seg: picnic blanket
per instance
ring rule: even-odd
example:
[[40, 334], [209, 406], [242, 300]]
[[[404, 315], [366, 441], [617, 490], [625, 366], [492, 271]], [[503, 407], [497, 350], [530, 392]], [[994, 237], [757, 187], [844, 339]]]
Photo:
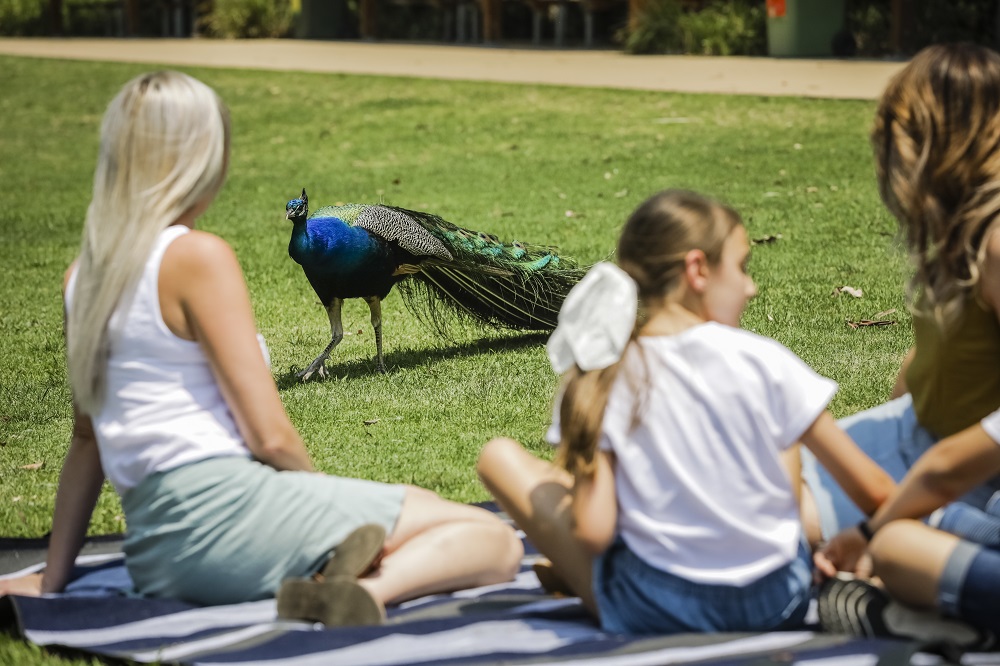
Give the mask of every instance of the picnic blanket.
[[[811, 666], [910, 664], [917, 645], [903, 641], [849, 638], [810, 630], [748, 634], [688, 634], [679, 636], [634, 638], [605, 633], [590, 619], [576, 598], [560, 598], [545, 594], [530, 567], [538, 555], [529, 542], [517, 579], [508, 583], [421, 598], [389, 609], [386, 626], [327, 628], [309, 623], [277, 620], [274, 600], [215, 607], [197, 607], [183, 602], [129, 596], [130, 582], [120, 551], [120, 536], [91, 538], [77, 562], [72, 582], [62, 594], [38, 598], [0, 597], [0, 623], [36, 645], [68, 648], [96, 655], [145, 663], [281, 665], [307, 666], [324, 664], [355, 665], [530, 663], [579, 664], [583, 666], [640, 666], [662, 664], [807, 664]], [[45, 553], [44, 540], [0, 539], [0, 578], [40, 570]], [[965, 664], [1000, 663], [1000, 655], [966, 655]], [[918, 652], [916, 664], [941, 663], [937, 657]]]

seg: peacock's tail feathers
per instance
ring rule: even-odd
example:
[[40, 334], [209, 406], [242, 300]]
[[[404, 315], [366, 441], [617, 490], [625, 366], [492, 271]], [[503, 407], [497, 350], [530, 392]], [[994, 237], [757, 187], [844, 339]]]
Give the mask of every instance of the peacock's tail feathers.
[[555, 328], [559, 310], [570, 289], [582, 278], [586, 271], [571, 258], [557, 254], [555, 247], [518, 242], [503, 243], [497, 236], [460, 227], [431, 214], [403, 209], [392, 209], [416, 220], [422, 227], [439, 239], [452, 256], [452, 260], [428, 259], [421, 263], [421, 272], [397, 286], [411, 311], [446, 335], [449, 316], [457, 315], [487, 326], [521, 330], [551, 330]]

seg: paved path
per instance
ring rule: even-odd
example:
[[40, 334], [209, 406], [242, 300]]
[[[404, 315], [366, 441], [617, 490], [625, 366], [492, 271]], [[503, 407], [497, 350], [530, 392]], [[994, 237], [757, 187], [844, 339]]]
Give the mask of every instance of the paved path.
[[177, 66], [190, 65], [384, 75], [674, 91], [874, 99], [878, 97], [891, 76], [903, 66], [902, 62], [682, 56], [629, 56], [616, 51], [527, 49], [465, 46], [297, 40], [119, 39], [0, 39], [0, 53], [25, 56], [151, 63]]

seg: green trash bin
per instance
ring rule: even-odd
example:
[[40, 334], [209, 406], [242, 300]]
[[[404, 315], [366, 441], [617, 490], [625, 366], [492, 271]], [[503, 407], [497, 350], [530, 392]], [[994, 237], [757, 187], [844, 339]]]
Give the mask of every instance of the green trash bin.
[[767, 38], [769, 55], [780, 57], [822, 57], [834, 55], [834, 38], [843, 31], [845, 21], [845, 0], [767, 0]]

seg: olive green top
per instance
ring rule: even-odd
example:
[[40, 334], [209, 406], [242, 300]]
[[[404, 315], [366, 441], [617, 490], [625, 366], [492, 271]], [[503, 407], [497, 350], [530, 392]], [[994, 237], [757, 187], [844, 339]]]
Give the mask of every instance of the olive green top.
[[971, 295], [964, 304], [961, 316], [943, 332], [930, 315], [920, 315], [913, 318], [916, 352], [906, 374], [906, 382], [913, 399], [914, 409], [919, 423], [938, 437], [947, 437], [970, 426], [1000, 407], [1000, 323], [996, 314]]

